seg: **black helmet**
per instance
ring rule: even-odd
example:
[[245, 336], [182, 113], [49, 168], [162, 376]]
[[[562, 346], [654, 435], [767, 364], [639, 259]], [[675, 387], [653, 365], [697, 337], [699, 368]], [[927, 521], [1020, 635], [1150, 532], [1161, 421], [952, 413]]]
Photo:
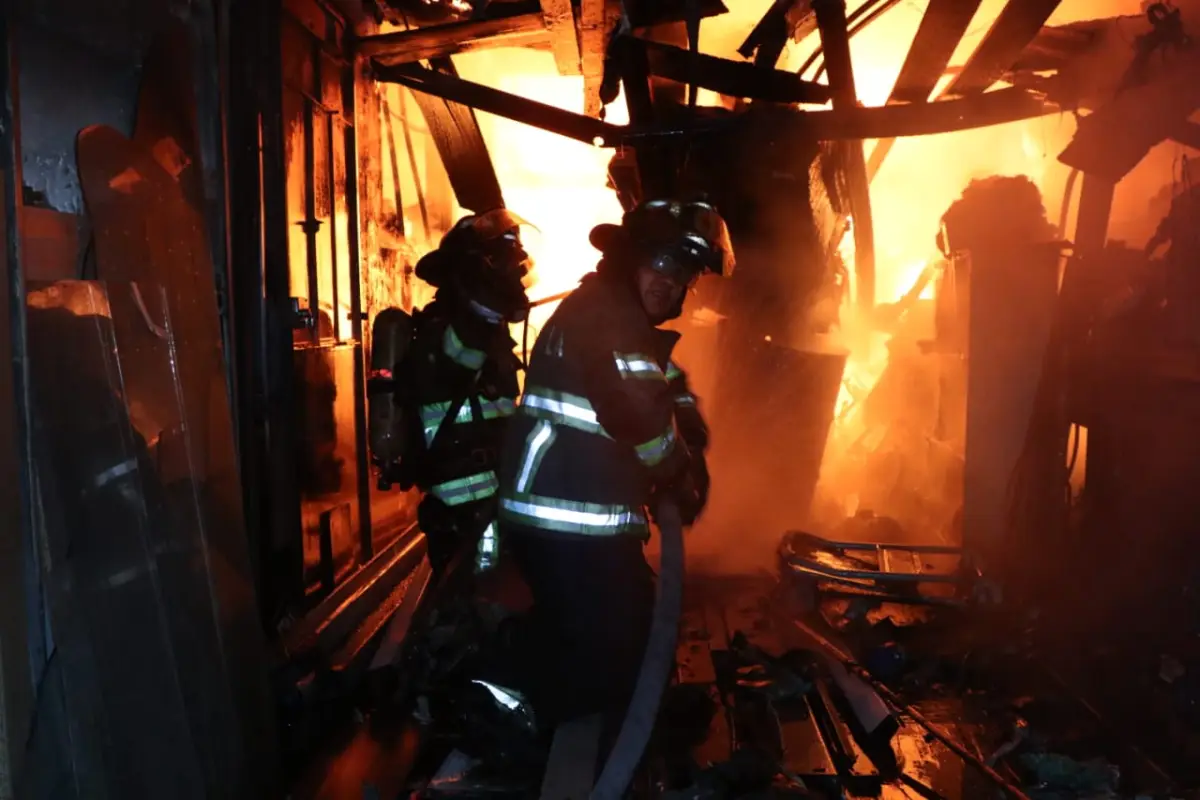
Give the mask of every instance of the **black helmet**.
[[531, 260], [521, 243], [520, 227], [531, 225], [518, 215], [503, 207], [482, 214], [465, 216], [445, 234], [437, 249], [425, 255], [416, 266], [416, 277], [439, 289], [449, 288], [477, 307], [478, 312], [512, 321], [522, 321], [528, 313], [529, 303], [522, 281], [531, 267]]
[[703, 201], [685, 202], [659, 199], [643, 202], [624, 214], [620, 225], [600, 224], [593, 229], [589, 238], [593, 246], [607, 257], [621, 253], [635, 255], [639, 263], [647, 263], [650, 267], [687, 283], [702, 274], [709, 273], [729, 277], [737, 264], [726, 224], [713, 205]]

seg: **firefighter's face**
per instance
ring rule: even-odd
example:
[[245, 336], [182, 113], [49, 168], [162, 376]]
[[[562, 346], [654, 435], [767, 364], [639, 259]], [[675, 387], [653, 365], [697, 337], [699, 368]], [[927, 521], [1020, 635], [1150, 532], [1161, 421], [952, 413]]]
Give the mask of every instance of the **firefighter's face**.
[[663, 320], [676, 308], [687, 288], [685, 284], [647, 266], [642, 266], [637, 273], [637, 284], [643, 306], [651, 320]]

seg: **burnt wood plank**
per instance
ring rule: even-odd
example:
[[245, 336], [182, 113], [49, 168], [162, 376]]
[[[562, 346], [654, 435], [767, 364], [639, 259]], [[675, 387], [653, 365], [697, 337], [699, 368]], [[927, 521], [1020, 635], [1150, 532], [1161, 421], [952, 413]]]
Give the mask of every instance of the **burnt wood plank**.
[[889, 97], [889, 103], [917, 103], [926, 101], [947, 69], [954, 52], [979, 8], [983, 0], [931, 0], [918, 29]]
[[581, 55], [574, 11], [570, 0], [540, 0], [544, 22], [550, 41], [550, 47], [553, 54], [558, 72], [562, 75], [582, 75]]
[[507, 17], [451, 23], [406, 31], [372, 35], [360, 38], [356, 43], [357, 53], [361, 56], [373, 59], [382, 64], [400, 64], [448, 56], [457, 53], [502, 47], [543, 46], [551, 41], [544, 16], [540, 11]]
[[805, 81], [793, 73], [760, 66], [753, 63], [737, 62], [700, 53], [693, 55], [684, 49], [657, 42], [644, 41], [651, 74], [681, 83], [693, 81], [696, 85], [731, 97], [757, 99], [779, 103], [813, 104], [822, 105], [831, 99], [831, 89], [826, 85]]

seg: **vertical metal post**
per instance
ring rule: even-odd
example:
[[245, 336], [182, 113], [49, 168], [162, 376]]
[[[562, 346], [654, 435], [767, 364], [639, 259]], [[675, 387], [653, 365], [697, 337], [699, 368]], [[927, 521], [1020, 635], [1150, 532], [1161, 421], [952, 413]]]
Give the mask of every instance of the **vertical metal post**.
[[[360, 65], [348, 54], [351, 66], [343, 71], [342, 94], [342, 108], [348, 122], [344, 127], [345, 137], [344, 152], [348, 218], [347, 223], [350, 289], [351, 334], [356, 343], [354, 367], [354, 394], [355, 444], [357, 471], [357, 487], [362, 560], [366, 563], [374, 554], [373, 540], [367, 420], [366, 378], [366, 350], [363, 332], [364, 314], [362, 300], [361, 263], [360, 251], [359, 165], [357, 128], [359, 101], [358, 93]], [[377, 147], [380, 143], [378, 137], [372, 137], [368, 140]], [[398, 211], [402, 219], [403, 209], [399, 207]]]
[[[317, 250], [317, 234], [321, 223], [316, 214], [315, 116], [316, 108], [314, 101], [313, 87], [306, 87], [304, 122], [304, 147], [306, 194], [306, 218], [304, 224], [307, 246], [308, 296], [312, 343], [320, 344], [319, 269]], [[320, 51], [320, 43], [315, 40], [311, 48], [312, 72], [316, 91], [319, 92], [322, 83]]]
[[14, 14], [9, 3], [0, 14], [0, 91], [4, 91], [0, 111], [0, 170], [3, 174], [3, 205], [4, 229], [3, 278], [0, 282], [0, 362], [7, 365], [7, 375], [0, 377], [0, 507], [8, 512], [0, 516], [0, 800], [10, 800], [20, 771], [35, 698], [28, 647], [29, 629], [26, 599], [27, 548], [31, 545], [31, 455], [25, 337], [25, 291], [21, 258], [20, 227], [22, 184]]

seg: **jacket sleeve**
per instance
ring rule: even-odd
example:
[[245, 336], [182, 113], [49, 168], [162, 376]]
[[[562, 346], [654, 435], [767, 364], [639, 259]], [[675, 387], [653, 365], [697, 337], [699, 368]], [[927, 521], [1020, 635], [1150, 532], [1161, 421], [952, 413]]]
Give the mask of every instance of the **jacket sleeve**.
[[677, 431], [692, 453], [702, 453], [707, 450], [709, 439], [709, 431], [705, 420], [700, 410], [696, 396], [691, 391], [686, 373], [671, 360], [665, 374], [673, 402]]
[[579, 343], [582, 378], [599, 423], [614, 440], [632, 447], [654, 482], [669, 481], [685, 470], [688, 458], [686, 444], [679, 439], [675, 424], [675, 401], [665, 373], [654, 354], [655, 343], [632, 327], [615, 324], [605, 326]]

